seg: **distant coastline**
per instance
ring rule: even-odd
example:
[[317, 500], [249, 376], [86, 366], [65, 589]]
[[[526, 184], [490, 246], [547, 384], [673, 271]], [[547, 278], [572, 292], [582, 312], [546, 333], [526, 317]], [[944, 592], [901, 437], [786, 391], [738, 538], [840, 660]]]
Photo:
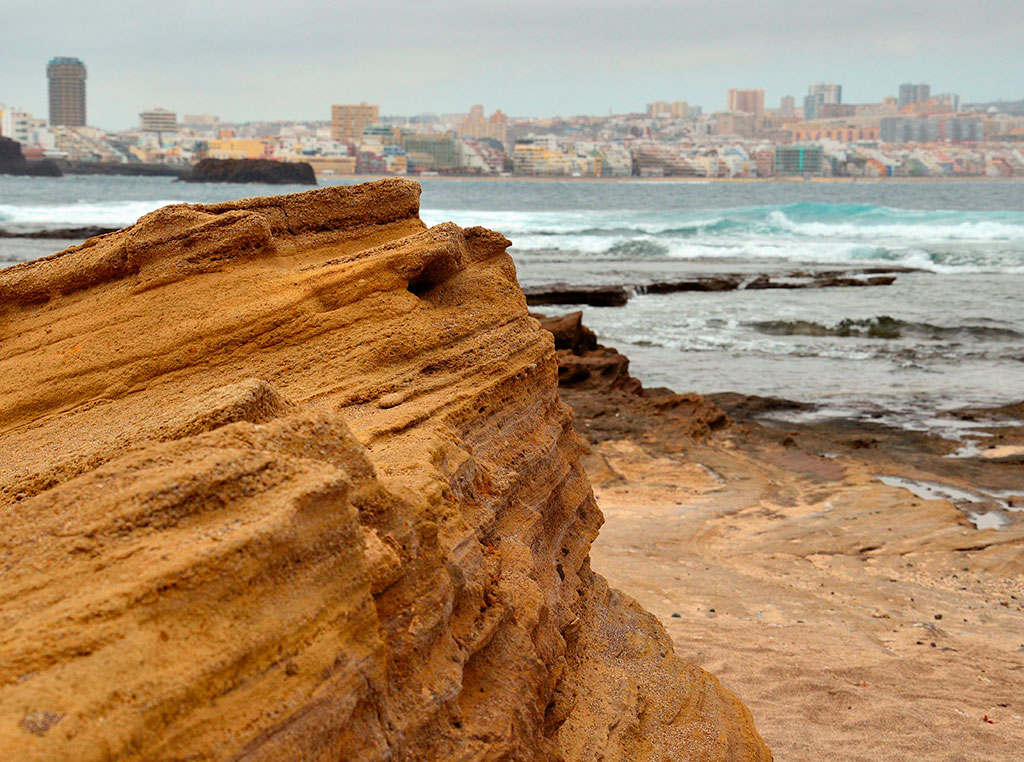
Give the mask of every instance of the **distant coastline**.
[[439, 175], [433, 176], [377, 174], [332, 174], [316, 173], [318, 180], [340, 179], [366, 182], [391, 177], [402, 177], [415, 181], [491, 181], [564, 182], [620, 182], [691, 183], [695, 184], [714, 183], [736, 184], [741, 183], [770, 184], [831, 183], [904, 183], [999, 182], [1019, 183], [1024, 182], [1024, 176], [1000, 177], [967, 176], [963, 177], [880, 177], [874, 178], [856, 177], [770, 177], [766, 178], [718, 177], [645, 177], [635, 176], [613, 177], [589, 176], [580, 177], [536, 175], [506, 176], [484, 175]]

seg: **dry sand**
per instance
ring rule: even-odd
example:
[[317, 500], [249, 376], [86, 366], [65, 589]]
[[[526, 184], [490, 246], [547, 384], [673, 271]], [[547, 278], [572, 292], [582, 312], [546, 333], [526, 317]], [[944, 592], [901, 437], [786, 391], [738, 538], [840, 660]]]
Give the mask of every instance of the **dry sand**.
[[[1023, 760], [1024, 751], [1024, 513], [1007, 513], [1013, 523], [1003, 531], [975, 529], [960, 509], [945, 500], [922, 500], [906, 489], [880, 484], [876, 474], [893, 474], [963, 486], [978, 484], [1024, 493], [1024, 471], [1019, 464], [943, 457], [953, 446], [939, 440], [878, 429], [867, 433], [819, 427], [770, 429], [751, 422], [722, 429], [702, 443], [672, 435], [672, 423], [638, 416], [636, 430], [625, 436], [576, 397], [584, 412], [576, 426], [594, 441], [586, 465], [606, 521], [592, 551], [594, 568], [665, 622], [679, 654], [711, 671], [752, 709], [759, 730], [780, 762], [911, 760]], [[616, 422], [630, 416], [622, 397], [613, 405]], [[1019, 446], [1020, 430], [1008, 434], [1007, 452]]]

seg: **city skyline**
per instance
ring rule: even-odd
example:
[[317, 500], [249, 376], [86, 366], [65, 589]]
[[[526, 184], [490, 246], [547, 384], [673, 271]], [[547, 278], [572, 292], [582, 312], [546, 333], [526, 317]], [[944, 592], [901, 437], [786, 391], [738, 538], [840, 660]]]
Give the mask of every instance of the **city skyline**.
[[482, 103], [517, 117], [637, 112], [655, 100], [684, 100], [710, 111], [724, 109], [729, 88], [765, 90], [765, 107], [776, 108], [782, 96], [796, 96], [798, 104], [813, 81], [841, 82], [844, 103], [875, 102], [897, 94], [901, 82], [930, 82], [935, 92], [959, 92], [966, 102], [1021, 98], [1016, 72], [1024, 66], [1024, 12], [1017, 1], [980, 0], [970, 10], [987, 21], [964, 39], [962, 4], [947, 1], [903, 3], [894, 8], [874, 0], [858, 3], [856, 11], [800, 1], [766, 8], [744, 0], [716, 4], [649, 2], [631, 4], [524, 1], [514, 9], [482, 7], [456, 0], [425, 8], [387, 1], [368, 8], [351, 3], [328, 7], [306, 0], [290, 4], [285, 25], [279, 11], [261, 12], [259, 5], [226, 2], [213, 8], [186, 0], [166, 20], [138, 14], [136, 5], [114, 0], [99, 10], [51, 0], [47, 15], [21, 6], [5, 11], [11, 30], [0, 80], [0, 100], [35, 113], [46, 113], [46, 61], [56, 56], [76, 56], [89, 67], [89, 123], [109, 129], [124, 129], [135, 123], [139, 112], [159, 105], [180, 113], [216, 113], [229, 121], [330, 119], [330, 103], [379, 102], [381, 114], [453, 113], [463, 111], [468, 103]]

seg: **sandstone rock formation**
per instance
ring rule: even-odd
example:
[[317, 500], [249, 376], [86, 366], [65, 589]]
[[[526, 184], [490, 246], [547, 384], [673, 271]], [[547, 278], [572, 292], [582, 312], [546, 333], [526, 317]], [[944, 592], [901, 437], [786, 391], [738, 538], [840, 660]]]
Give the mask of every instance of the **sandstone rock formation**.
[[543, 327], [553, 334], [558, 364], [558, 381], [561, 395], [578, 414], [575, 424], [578, 433], [590, 442], [633, 438], [654, 439], [663, 444], [673, 440], [676, 451], [682, 451], [695, 439], [699, 439], [730, 424], [729, 416], [710, 398], [695, 394], [678, 394], [667, 388], [644, 388], [640, 381], [629, 374], [629, 358], [614, 349], [598, 344], [595, 334], [582, 323], [582, 311], [554, 317], [533, 314]]
[[306, 162], [282, 162], [263, 159], [203, 159], [193, 166], [191, 171], [180, 175], [178, 181], [195, 183], [210, 182], [279, 184], [317, 185], [312, 165]]
[[588, 552], [602, 519], [582, 467], [571, 412], [556, 396], [557, 368], [552, 338], [528, 315], [502, 235], [443, 223], [427, 230], [418, 217], [419, 187], [406, 180], [206, 206], [178, 205], [152, 212], [133, 226], [0, 274], [0, 758], [23, 761], [176, 760], [769, 760], [747, 709], [708, 674], [678, 658], [658, 621], [590, 571]]

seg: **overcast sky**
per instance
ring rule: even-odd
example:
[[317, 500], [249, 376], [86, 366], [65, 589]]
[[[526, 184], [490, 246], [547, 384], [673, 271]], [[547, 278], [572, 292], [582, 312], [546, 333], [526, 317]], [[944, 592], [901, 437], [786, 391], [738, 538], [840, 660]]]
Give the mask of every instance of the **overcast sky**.
[[326, 2], [314, 0], [177, 0], [155, 3], [124, 0], [0, 0], [0, 102], [47, 117], [45, 64], [53, 56], [78, 56], [87, 66], [88, 123], [112, 130], [135, 126], [139, 110], [160, 106], [182, 113], [213, 113], [228, 121], [329, 118], [330, 103], [377, 102], [383, 114], [464, 112], [475, 102], [514, 116], [596, 114], [642, 110], [651, 100], [685, 100], [711, 111], [725, 107], [727, 88], [764, 88], [769, 107], [788, 93], [801, 98], [812, 81], [842, 83], [844, 102], [876, 102], [908, 81], [931, 83], [932, 92], [959, 92], [967, 101], [1024, 98], [1024, 0], [675, 0], [519, 0], [513, 3], [473, 0]]

